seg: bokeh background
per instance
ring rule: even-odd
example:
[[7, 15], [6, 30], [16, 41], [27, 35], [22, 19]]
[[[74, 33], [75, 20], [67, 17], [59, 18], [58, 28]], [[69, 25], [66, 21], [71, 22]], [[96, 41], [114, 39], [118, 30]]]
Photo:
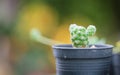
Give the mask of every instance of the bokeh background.
[[[113, 45], [117, 44], [115, 43], [120, 40], [120, 8], [119, 10], [120, 4], [120, 0], [0, 0], [0, 75], [55, 75], [55, 63], [53, 55], [51, 45], [52, 40], [54, 44], [58, 43], [54, 41], [57, 41], [63, 43], [71, 43], [68, 28], [70, 24], [74, 23], [80, 25], [82, 25], [86, 27], [91, 24], [95, 25], [97, 28], [97, 32], [95, 36], [91, 40], [91, 42], [108, 43]], [[40, 41], [36, 41], [31, 39], [31, 34], [32, 29], [37, 29], [42, 37], [43, 37], [42, 42]], [[45, 39], [50, 39], [48, 40]]]

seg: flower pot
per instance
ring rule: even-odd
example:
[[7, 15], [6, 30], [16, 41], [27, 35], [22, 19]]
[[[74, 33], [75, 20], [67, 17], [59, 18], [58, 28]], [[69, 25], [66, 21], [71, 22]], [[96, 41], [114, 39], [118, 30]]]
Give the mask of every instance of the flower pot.
[[54, 55], [56, 59], [56, 65], [57, 75], [107, 75], [109, 73], [111, 61], [112, 59], [112, 50], [113, 46], [109, 45], [96, 45], [95, 44], [96, 48], [73, 48], [72, 45], [68, 44], [65, 44], [61, 45], [54, 45], [53, 48]]
[[112, 75], [120, 75], [120, 53], [114, 53], [112, 59], [113, 57], [112, 61], [111, 74]]

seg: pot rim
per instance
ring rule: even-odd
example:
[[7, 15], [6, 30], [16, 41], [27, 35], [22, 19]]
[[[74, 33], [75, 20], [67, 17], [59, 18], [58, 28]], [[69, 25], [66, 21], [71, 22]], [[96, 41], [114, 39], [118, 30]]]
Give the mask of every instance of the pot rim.
[[[72, 47], [72, 44], [55, 44], [57, 45], [53, 45], [52, 48], [55, 49], [62, 49], [71, 50], [69, 49], [73, 50], [72, 49], [76, 50], [80, 50], [80, 49], [85, 50], [88, 49], [86, 50], [90, 50], [97, 49], [95, 50], [108, 49], [113, 48], [113, 45], [107, 44], [95, 44], [96, 48], [76, 48]], [[91, 46], [90, 44], [89, 46]]]

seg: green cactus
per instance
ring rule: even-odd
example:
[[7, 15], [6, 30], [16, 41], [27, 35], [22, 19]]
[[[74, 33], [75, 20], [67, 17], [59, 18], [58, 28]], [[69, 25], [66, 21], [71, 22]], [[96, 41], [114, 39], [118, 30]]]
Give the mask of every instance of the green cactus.
[[81, 47], [88, 47], [89, 41], [88, 42], [88, 37], [94, 35], [96, 31], [96, 27], [92, 25], [89, 25], [87, 28], [86, 30], [86, 28], [82, 26], [78, 26], [75, 24], [71, 24], [69, 28], [69, 30], [71, 35], [71, 39], [73, 46], [78, 48]]

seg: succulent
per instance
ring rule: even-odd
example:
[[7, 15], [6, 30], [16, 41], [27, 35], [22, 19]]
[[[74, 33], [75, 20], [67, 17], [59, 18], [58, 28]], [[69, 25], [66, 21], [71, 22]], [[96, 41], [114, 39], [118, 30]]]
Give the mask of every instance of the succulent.
[[71, 39], [73, 46], [78, 48], [79, 47], [88, 47], [89, 43], [88, 38], [89, 36], [93, 36], [94, 35], [96, 31], [96, 27], [92, 25], [89, 25], [87, 28], [86, 30], [86, 28], [82, 26], [78, 26], [75, 24], [71, 24], [69, 28], [70, 33], [71, 37]]

